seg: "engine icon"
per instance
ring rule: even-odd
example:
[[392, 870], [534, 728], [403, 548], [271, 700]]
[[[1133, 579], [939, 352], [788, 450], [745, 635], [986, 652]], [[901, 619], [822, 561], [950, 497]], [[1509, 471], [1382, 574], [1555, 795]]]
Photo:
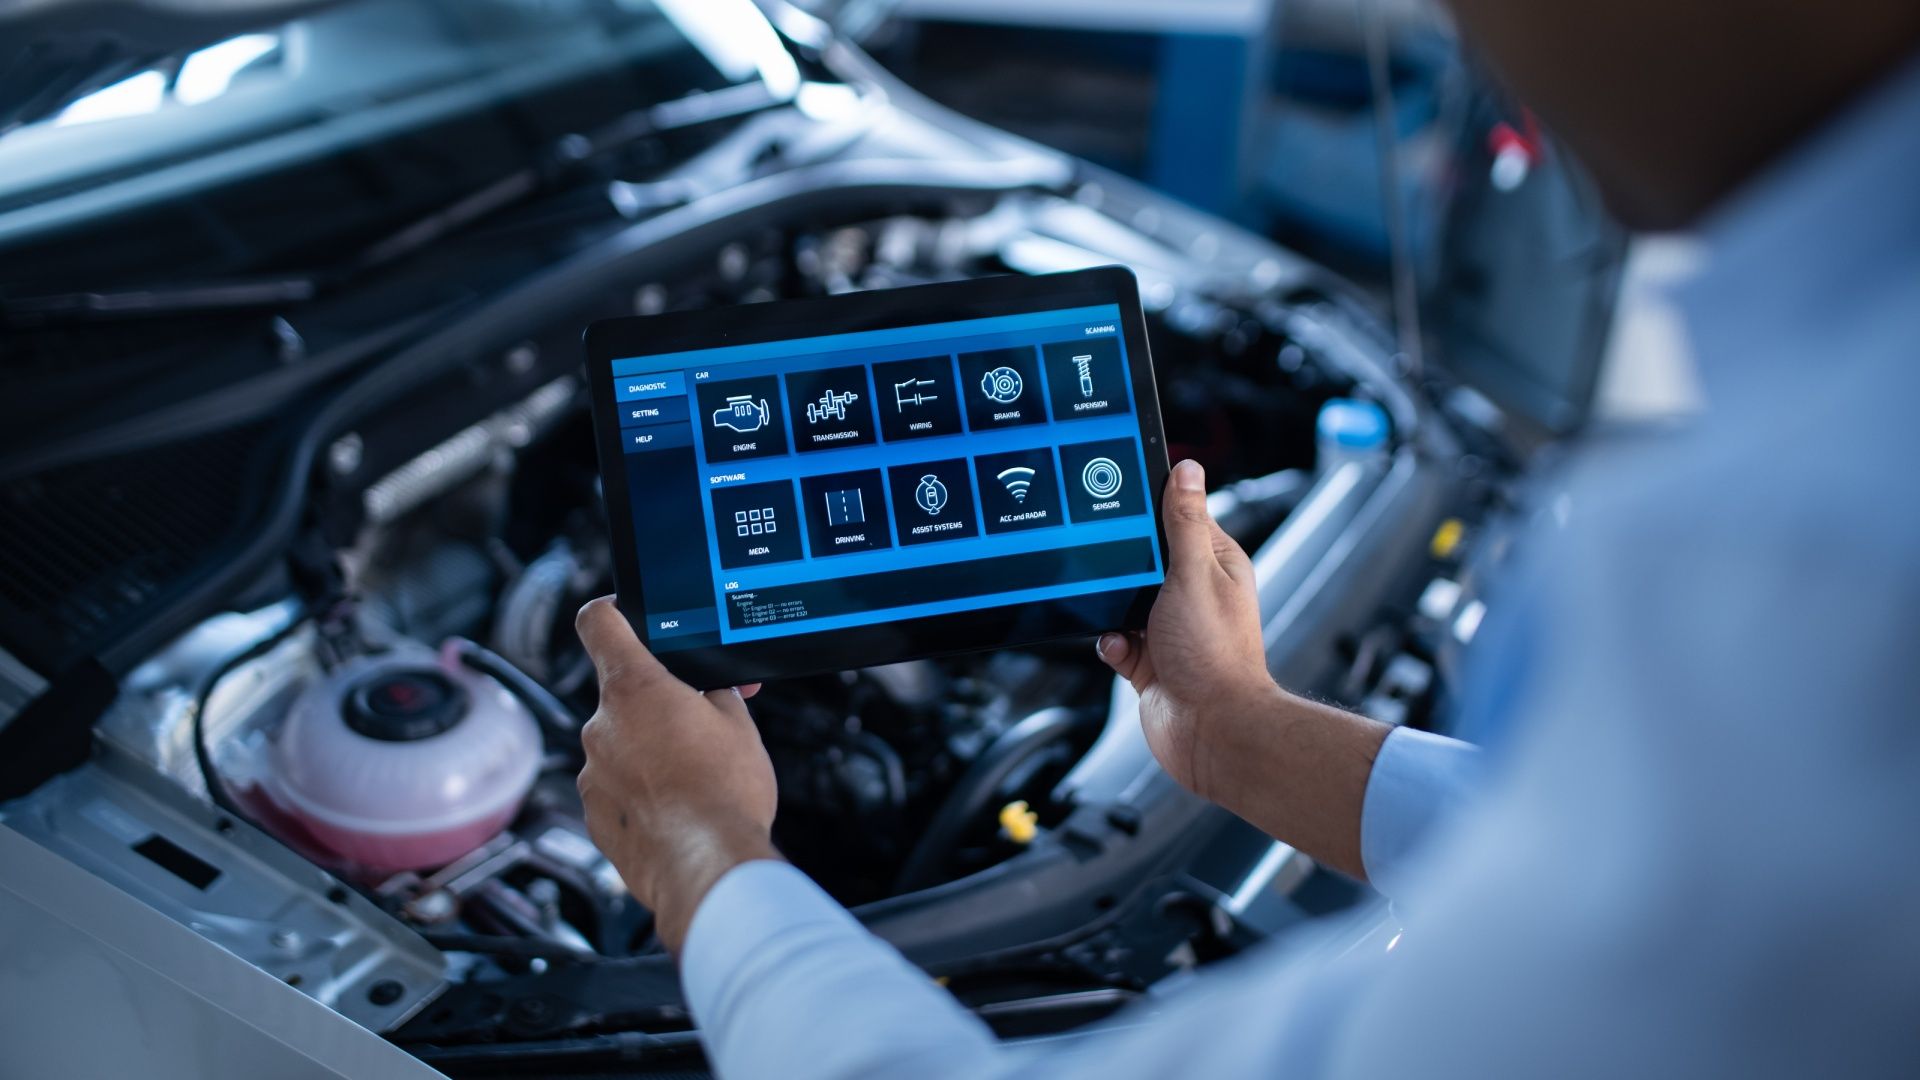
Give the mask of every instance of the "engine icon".
[[1107, 499], [1118, 493], [1123, 484], [1124, 477], [1117, 463], [1110, 458], [1096, 457], [1089, 461], [1084, 468], [1081, 479], [1084, 489], [1096, 499]]
[[949, 497], [947, 487], [933, 474], [928, 474], [921, 477], [915, 489], [914, 496], [916, 504], [930, 516], [937, 516], [946, 505]]
[[810, 424], [817, 424], [829, 419], [844, 423], [848, 418], [847, 407], [859, 399], [859, 394], [853, 391], [841, 392], [828, 389], [817, 402], [808, 404], [806, 414]]
[[981, 389], [984, 395], [991, 400], [1003, 405], [1010, 404], [1019, 399], [1024, 389], [1022, 378], [1017, 371], [1009, 367], [1001, 366], [988, 371], [982, 378]]
[[1037, 471], [1031, 467], [1017, 466], [1005, 470], [997, 474], [997, 478], [1016, 502], [1023, 504], [1031, 488]]
[[751, 395], [728, 396], [725, 405], [712, 413], [712, 426], [718, 429], [730, 429], [741, 434], [749, 434], [765, 428], [770, 423], [770, 410], [765, 398], [756, 401]]

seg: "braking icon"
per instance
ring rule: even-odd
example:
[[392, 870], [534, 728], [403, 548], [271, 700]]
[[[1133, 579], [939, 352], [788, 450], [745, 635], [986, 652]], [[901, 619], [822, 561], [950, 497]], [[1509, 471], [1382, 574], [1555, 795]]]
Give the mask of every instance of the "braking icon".
[[1018, 371], [1006, 366], [1001, 366], [986, 372], [981, 381], [981, 390], [986, 397], [995, 402], [1004, 405], [1010, 404], [1019, 399], [1023, 390], [1023, 381]]
[[716, 428], [730, 429], [741, 434], [749, 434], [765, 428], [770, 423], [770, 409], [764, 397], [756, 401], [751, 394], [728, 397], [724, 406], [712, 413], [712, 425]]

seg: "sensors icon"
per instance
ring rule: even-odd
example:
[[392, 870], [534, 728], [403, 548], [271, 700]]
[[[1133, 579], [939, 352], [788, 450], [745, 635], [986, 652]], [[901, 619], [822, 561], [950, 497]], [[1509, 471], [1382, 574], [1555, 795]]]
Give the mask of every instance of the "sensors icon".
[[1123, 484], [1124, 477], [1118, 464], [1109, 457], [1097, 457], [1088, 461], [1082, 472], [1081, 482], [1087, 493], [1097, 499], [1108, 499], [1118, 493]]
[[712, 413], [712, 426], [718, 429], [730, 429], [741, 434], [750, 434], [766, 427], [770, 421], [770, 410], [765, 398], [756, 401], [751, 394], [727, 397], [725, 405]]
[[1037, 471], [1031, 467], [1017, 466], [1002, 471], [997, 474], [997, 478], [1017, 503], [1024, 503], [1031, 488]]
[[1019, 373], [1011, 367], [999, 366], [985, 373], [981, 382], [982, 393], [991, 400], [1002, 405], [1011, 404], [1020, 398], [1024, 388], [1023, 381]]

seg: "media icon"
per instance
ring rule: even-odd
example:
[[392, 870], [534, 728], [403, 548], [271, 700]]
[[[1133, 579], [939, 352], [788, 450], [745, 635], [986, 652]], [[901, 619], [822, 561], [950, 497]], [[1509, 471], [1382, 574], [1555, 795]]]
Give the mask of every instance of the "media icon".
[[1094, 358], [1090, 353], [1072, 356], [1071, 361], [1076, 370], [1081, 396], [1085, 398], [1091, 398], [1094, 392], [1094, 383], [1092, 367]]
[[777, 532], [776, 510], [773, 506], [746, 510], [735, 511], [736, 535], [742, 537], [772, 534]]
[[931, 390], [938, 385], [934, 379], [915, 378], [893, 384], [896, 401], [896, 412], [903, 412], [908, 405], [918, 407], [941, 398]]
[[1087, 493], [1097, 499], [1110, 499], [1119, 492], [1123, 485], [1124, 478], [1119, 465], [1109, 457], [1096, 457], [1087, 462], [1081, 474], [1081, 482]]
[[1016, 466], [998, 472], [997, 478], [1016, 502], [1024, 504], [1036, 474], [1036, 469], [1022, 466]]
[[842, 423], [848, 420], [847, 406], [859, 400], [859, 394], [852, 391], [841, 392], [830, 389], [823, 393], [818, 401], [807, 405], [806, 414], [810, 424], [817, 425], [829, 419]]
[[1019, 372], [1010, 367], [1000, 366], [989, 371], [983, 376], [981, 384], [982, 393], [989, 399], [1001, 405], [1010, 405], [1019, 399], [1024, 389], [1024, 382]]
[[824, 496], [828, 525], [834, 528], [863, 524], [865, 520], [863, 492], [859, 488], [828, 490]]
[[803, 559], [803, 524], [798, 513], [792, 480], [718, 487], [709, 492], [720, 566], [731, 569]]
[[743, 435], [760, 431], [768, 425], [772, 413], [765, 398], [756, 399], [751, 394], [728, 396], [724, 405], [712, 413], [712, 425], [717, 429], [730, 429]]
[[946, 506], [949, 498], [947, 489], [935, 473], [922, 475], [914, 491], [914, 502], [930, 516], [937, 516]]

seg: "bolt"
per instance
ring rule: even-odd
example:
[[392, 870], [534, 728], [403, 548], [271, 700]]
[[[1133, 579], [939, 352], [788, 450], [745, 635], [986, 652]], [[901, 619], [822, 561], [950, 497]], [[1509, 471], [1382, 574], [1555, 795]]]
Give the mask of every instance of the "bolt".
[[329, 464], [335, 475], [346, 476], [356, 472], [364, 460], [364, 444], [362, 439], [357, 433], [349, 432], [335, 440], [329, 450]]
[[649, 284], [641, 287], [634, 292], [633, 306], [636, 314], [645, 315], [657, 314], [665, 310], [668, 300], [667, 290], [659, 284]]
[[373, 1006], [382, 1007], [392, 1005], [404, 995], [404, 986], [394, 979], [382, 979], [372, 984], [367, 991], [367, 999]]
[[514, 347], [507, 352], [504, 359], [507, 370], [513, 375], [524, 375], [533, 369], [539, 358], [539, 349], [533, 342], [524, 342]]

